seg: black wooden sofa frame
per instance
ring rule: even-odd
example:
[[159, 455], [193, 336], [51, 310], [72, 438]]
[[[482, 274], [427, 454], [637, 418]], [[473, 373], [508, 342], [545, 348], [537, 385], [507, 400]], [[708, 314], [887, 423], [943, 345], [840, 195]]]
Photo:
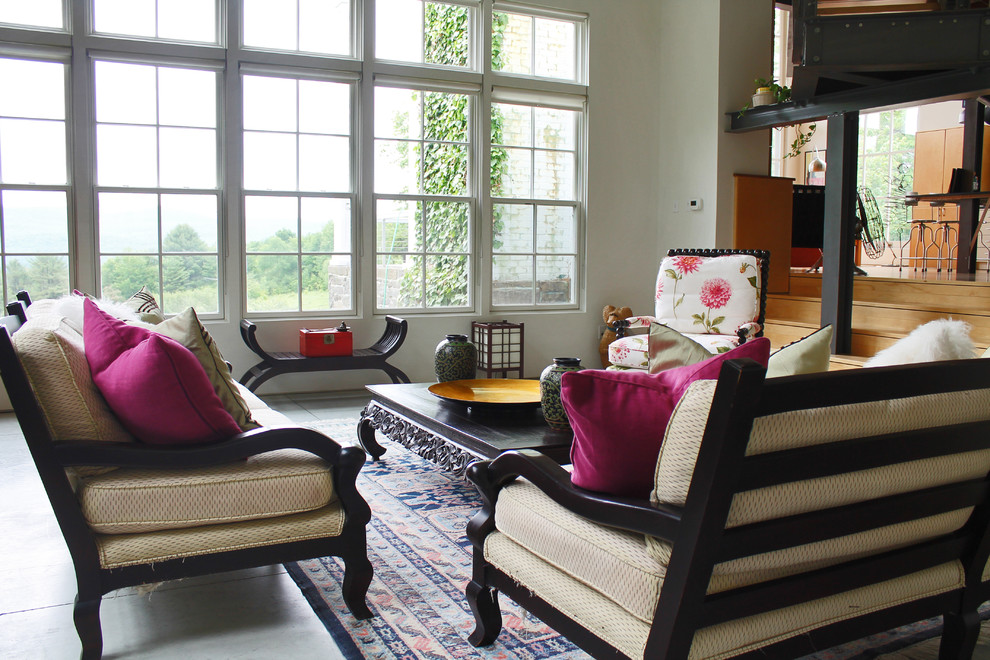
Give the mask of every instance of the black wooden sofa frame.
[[385, 372], [394, 383], [411, 383], [409, 377], [402, 371], [386, 361], [403, 345], [408, 329], [408, 321], [388, 314], [386, 318], [386, 327], [381, 337], [371, 347], [354, 350], [352, 355], [316, 357], [307, 357], [297, 352], [268, 352], [261, 347], [256, 337], [257, 327], [252, 321], [241, 319], [240, 330], [243, 341], [262, 360], [244, 373], [239, 382], [253, 392], [264, 382], [280, 374], [321, 371], [358, 370], [380, 370]]
[[[752, 336], [759, 337], [764, 335], [763, 326], [765, 325], [769, 271], [770, 251], [755, 249], [698, 249], [674, 248], [668, 250], [667, 257], [685, 256], [716, 257], [734, 255], [750, 255], [757, 259], [760, 270], [760, 281], [762, 285], [760, 290], [759, 315], [756, 321], [760, 327], [759, 331]], [[615, 333], [617, 339], [625, 336], [629, 327], [628, 320], [623, 319], [608, 327]], [[741, 344], [749, 338], [744, 331], [740, 330], [737, 334]]]
[[[759, 456], [744, 456], [754, 417], [807, 407], [808, 400], [821, 407], [990, 386], [990, 360], [971, 360], [845, 371], [764, 380], [765, 370], [750, 360], [731, 360], [723, 366], [685, 507], [652, 504], [643, 500], [616, 498], [572, 487], [568, 472], [549, 459], [534, 452], [509, 452], [491, 461], [478, 461], [467, 472], [482, 494], [484, 506], [468, 525], [468, 537], [474, 546], [473, 578], [465, 590], [478, 625], [469, 640], [476, 646], [491, 644], [502, 629], [497, 594], [501, 591], [596, 658], [627, 657], [484, 559], [483, 540], [495, 528], [494, 509], [501, 486], [523, 476], [564, 507], [594, 522], [671, 541], [673, 550], [645, 650], [644, 658], [686, 659], [696, 629], [828, 596], [960, 559], [967, 575], [964, 588], [886, 608], [797, 635], [739, 656], [747, 658], [793, 658], [920, 620], [944, 614], [945, 624], [939, 658], [970, 658], [980, 630], [979, 605], [990, 598], [990, 584], [980, 584], [990, 549], [990, 479], [985, 478], [724, 530], [733, 494], [798, 479], [816, 478], [890, 463], [890, 456], [906, 461], [990, 448], [990, 422], [985, 421], [863, 438]], [[965, 507], [975, 507], [966, 525], [956, 532], [896, 550], [781, 579], [710, 595], [706, 593], [713, 567], [717, 563]]]
[[[86, 660], [101, 658], [103, 642], [99, 611], [102, 596], [119, 588], [327, 556], [341, 557], [346, 565], [341, 595], [354, 617], [361, 619], [373, 616], [365, 599], [374, 572], [366, 548], [366, 525], [372, 516], [368, 505], [356, 489], [357, 476], [365, 461], [365, 452], [358, 447], [342, 447], [315, 430], [294, 427], [251, 430], [216, 444], [187, 447], [160, 448], [139, 444], [115, 445], [97, 442], [55, 442], [23, 368], [13, 348], [11, 336], [26, 320], [25, 303], [31, 299], [23, 293], [5, 308], [9, 315], [0, 319], [0, 374], [72, 559], [78, 588], [73, 611], [74, 623], [82, 645], [81, 659]], [[91, 465], [157, 469], [204, 467], [234, 462], [254, 455], [284, 448], [297, 448], [319, 456], [332, 466], [334, 488], [347, 518], [339, 536], [212, 553], [147, 564], [107, 569], [101, 568], [94, 531], [87, 524], [64, 468]]]

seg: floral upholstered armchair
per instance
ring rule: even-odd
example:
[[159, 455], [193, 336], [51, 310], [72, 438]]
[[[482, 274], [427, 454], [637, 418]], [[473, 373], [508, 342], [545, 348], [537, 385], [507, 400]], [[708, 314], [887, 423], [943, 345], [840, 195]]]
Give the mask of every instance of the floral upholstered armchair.
[[764, 285], [768, 274], [769, 252], [761, 250], [672, 249], [661, 263], [656, 281], [655, 316], [633, 316], [617, 322], [614, 328], [617, 338], [608, 348], [608, 362], [615, 368], [647, 369], [650, 361], [650, 343], [648, 333], [632, 334], [629, 329], [649, 329], [652, 323], [658, 323], [692, 340], [712, 354], [725, 352], [753, 337], [762, 336], [762, 327], [765, 318], [766, 292]]

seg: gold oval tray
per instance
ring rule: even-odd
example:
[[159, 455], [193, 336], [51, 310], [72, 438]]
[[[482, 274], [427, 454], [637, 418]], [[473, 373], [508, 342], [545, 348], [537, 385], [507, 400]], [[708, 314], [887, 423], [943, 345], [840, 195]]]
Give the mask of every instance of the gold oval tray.
[[538, 380], [510, 379], [473, 379], [442, 382], [432, 385], [428, 388], [431, 393], [444, 400], [475, 406], [498, 406], [502, 405], [525, 406], [535, 406], [540, 404], [540, 385]]

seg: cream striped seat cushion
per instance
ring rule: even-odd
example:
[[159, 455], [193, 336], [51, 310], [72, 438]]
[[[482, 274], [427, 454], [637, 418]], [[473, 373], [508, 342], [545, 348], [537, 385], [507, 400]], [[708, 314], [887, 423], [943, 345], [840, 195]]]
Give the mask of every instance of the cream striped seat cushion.
[[156, 470], [124, 468], [100, 475], [79, 477], [76, 490], [86, 520], [94, 530], [102, 534], [122, 534], [223, 524], [255, 519], [285, 516], [320, 509], [336, 501], [331, 470], [326, 462], [310, 453], [292, 449], [284, 449], [254, 456], [246, 460], [207, 468]]

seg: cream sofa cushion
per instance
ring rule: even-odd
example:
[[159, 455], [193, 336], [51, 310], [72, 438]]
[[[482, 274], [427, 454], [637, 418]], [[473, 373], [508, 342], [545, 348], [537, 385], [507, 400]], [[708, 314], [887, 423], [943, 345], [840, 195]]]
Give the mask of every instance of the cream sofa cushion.
[[94, 530], [103, 534], [121, 534], [229, 523], [253, 519], [283, 516], [322, 508], [336, 500], [331, 470], [324, 460], [307, 452], [290, 448], [253, 456], [243, 461], [205, 468], [156, 470], [123, 468], [101, 475], [82, 477], [78, 480], [77, 493], [84, 516]]
[[261, 426], [252, 416], [252, 412], [232, 378], [230, 371], [213, 338], [200, 321], [194, 309], [189, 307], [178, 315], [156, 324], [146, 326], [150, 329], [177, 341], [191, 351], [203, 367], [209, 380], [225, 409], [244, 432]]
[[[990, 414], [990, 390], [976, 390], [962, 393], [930, 395], [789, 412], [755, 419], [747, 450], [748, 456], [860, 437], [984, 419]], [[854, 503], [966, 479], [982, 478], [990, 469], [990, 449], [951, 456], [907, 462], [825, 478], [801, 481], [739, 493], [733, 499], [726, 526], [730, 527]], [[956, 530], [968, 520], [970, 509], [962, 509], [827, 541], [739, 559], [716, 565], [709, 591], [716, 592], [808, 570], [899, 547]], [[658, 462], [654, 490], [650, 498], [655, 502], [684, 506], [717, 381], [699, 381], [691, 385], [676, 409], [668, 426]], [[670, 561], [671, 546], [661, 539], [647, 537], [648, 551], [664, 566]]]
[[346, 518], [339, 502], [336, 501], [322, 508], [293, 515], [179, 529], [172, 529], [140, 534], [97, 535], [96, 539], [101, 567], [110, 569], [131, 565], [148, 564], [218, 552], [270, 545], [288, 542], [324, 538], [341, 534]]
[[[805, 603], [715, 625], [697, 631], [688, 655], [689, 659], [718, 659], [732, 657], [817, 628], [905, 602], [946, 592], [963, 586], [966, 577], [959, 562], [951, 562], [902, 577]], [[619, 603], [589, 585], [585, 575], [574, 576], [555, 567], [498, 530], [486, 537], [484, 548], [485, 559], [559, 610], [631, 658], [643, 658], [650, 626], [629, 613], [631, 602]], [[628, 582], [642, 579], [636, 571], [629, 569], [624, 575], [616, 574], [613, 579]]]
[[604, 594], [645, 624], [651, 622], [665, 571], [648, 553], [643, 535], [599, 525], [567, 510], [542, 493], [536, 486], [526, 480], [517, 480], [500, 490], [495, 513], [496, 528], [506, 536], [558, 569]]
[[39, 402], [54, 439], [58, 441], [86, 441], [131, 442], [135, 439], [117, 420], [93, 382], [84, 351], [82, 334], [68, 319], [55, 315], [38, 314], [29, 319], [12, 338], [13, 345]]

